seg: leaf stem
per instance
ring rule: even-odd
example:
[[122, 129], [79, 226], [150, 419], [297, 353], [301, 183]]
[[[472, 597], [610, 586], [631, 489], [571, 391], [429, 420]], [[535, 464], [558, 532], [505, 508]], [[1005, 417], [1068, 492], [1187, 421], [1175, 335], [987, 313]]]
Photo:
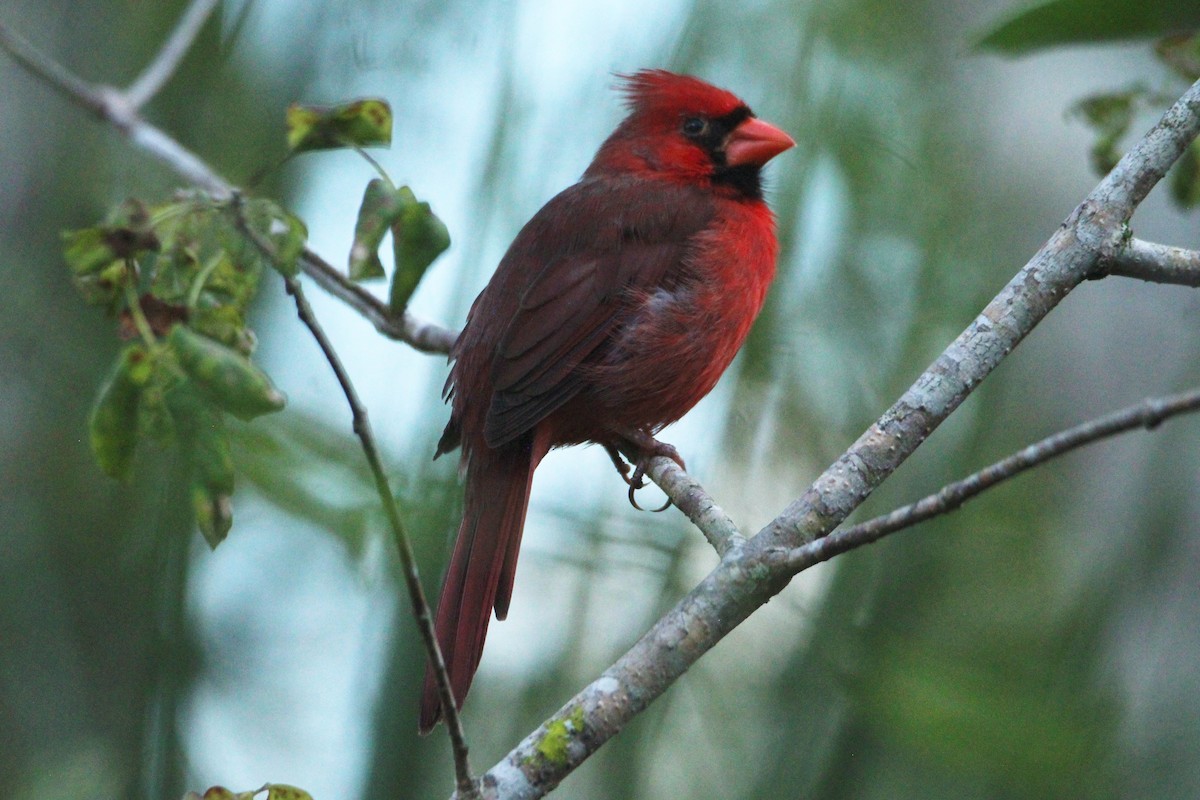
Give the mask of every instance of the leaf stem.
[[124, 290], [127, 308], [136, 329], [149, 348], [154, 349], [158, 343], [152, 328], [141, 307], [141, 303], [136, 284], [138, 272], [136, 262], [132, 259], [126, 259], [125, 263], [126, 279], [124, 283]]

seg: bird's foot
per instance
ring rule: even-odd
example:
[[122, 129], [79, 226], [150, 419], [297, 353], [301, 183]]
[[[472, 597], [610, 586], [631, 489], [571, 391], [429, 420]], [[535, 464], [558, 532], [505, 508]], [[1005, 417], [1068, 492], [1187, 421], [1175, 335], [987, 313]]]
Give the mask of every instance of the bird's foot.
[[[677, 463], [682, 470], [687, 468], [677, 449], [673, 446], [659, 441], [643, 430], [636, 429], [619, 432], [621, 439], [638, 451], [638, 457], [634, 463], [632, 473], [629, 465], [622, 458], [617, 448], [610, 444], [604, 444], [605, 448], [621, 476], [629, 487], [628, 498], [632, 506], [639, 510], [645, 510], [636, 502], [635, 492], [645, 486], [646, 469], [650, 460], [655, 457], [661, 456], [669, 458]], [[660, 508], [651, 510], [656, 513], [664, 511], [671, 506], [672, 502], [669, 497]]]

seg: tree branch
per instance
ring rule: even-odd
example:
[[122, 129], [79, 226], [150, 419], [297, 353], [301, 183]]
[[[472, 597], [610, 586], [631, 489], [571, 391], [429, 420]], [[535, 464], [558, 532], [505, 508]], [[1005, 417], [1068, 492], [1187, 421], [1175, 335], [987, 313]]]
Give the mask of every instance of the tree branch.
[[1016, 453], [911, 504], [820, 538], [792, 551], [789, 557], [789, 568], [797, 573], [842, 553], [875, 542], [887, 535], [956, 509], [982, 492], [1031, 468], [1091, 443], [1139, 428], [1152, 429], [1171, 417], [1200, 410], [1200, 388], [1160, 398], [1149, 398], [1137, 404], [1054, 434], [1024, 448]]
[[80, 79], [60, 64], [46, 56], [25, 39], [0, 20], [0, 45], [22, 66], [60, 93], [77, 104], [99, 114], [102, 103], [98, 89]]
[[193, 0], [178, 22], [172, 33], [155, 58], [125, 91], [126, 100], [133, 109], [140, 109], [170, 80], [216, 6], [220, 0]]
[[1131, 238], [1107, 266], [1107, 273], [1097, 276], [1115, 275], [1134, 278], [1152, 282], [1200, 287], [1200, 252]]
[[790, 552], [827, 534], [864, 501], [1074, 287], [1121, 251], [1126, 224], [1136, 208], [1200, 131], [1200, 82], [1195, 83], [1083, 201], [1019, 273], [883, 416], [813, 483], [810, 489], [746, 544], [729, 548], [718, 566], [621, 657], [482, 777], [486, 796], [528, 799], [542, 797], [673, 683], [692, 664], [751, 613], [785, 587], [794, 574]]

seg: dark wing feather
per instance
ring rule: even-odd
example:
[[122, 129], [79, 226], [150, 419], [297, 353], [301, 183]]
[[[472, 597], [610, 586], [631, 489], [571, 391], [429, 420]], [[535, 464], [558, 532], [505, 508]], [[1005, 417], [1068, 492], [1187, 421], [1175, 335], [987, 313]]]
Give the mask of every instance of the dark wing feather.
[[[493, 392], [484, 427], [486, 444], [496, 448], [519, 437], [579, 392], [584, 379], [581, 367], [597, 361], [629, 313], [637, 295], [669, 284], [679, 276], [695, 236], [706, 228], [714, 213], [711, 199], [698, 189], [651, 179], [629, 178], [621, 180], [595, 179], [578, 183], [551, 201], [521, 232], [498, 269], [496, 278], [517, 298], [491, 361]], [[513, 285], [512, 270], [524, 270], [524, 285]]]

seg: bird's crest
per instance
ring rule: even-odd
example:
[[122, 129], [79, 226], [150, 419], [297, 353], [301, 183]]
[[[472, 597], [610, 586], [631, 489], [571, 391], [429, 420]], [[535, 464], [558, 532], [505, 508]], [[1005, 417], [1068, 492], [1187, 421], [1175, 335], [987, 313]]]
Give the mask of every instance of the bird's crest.
[[697, 113], [715, 117], [721, 117], [745, 105], [737, 96], [697, 78], [660, 69], [644, 69], [631, 74], [618, 74], [618, 89], [624, 95], [631, 112], [638, 115], [674, 117], [683, 114]]

